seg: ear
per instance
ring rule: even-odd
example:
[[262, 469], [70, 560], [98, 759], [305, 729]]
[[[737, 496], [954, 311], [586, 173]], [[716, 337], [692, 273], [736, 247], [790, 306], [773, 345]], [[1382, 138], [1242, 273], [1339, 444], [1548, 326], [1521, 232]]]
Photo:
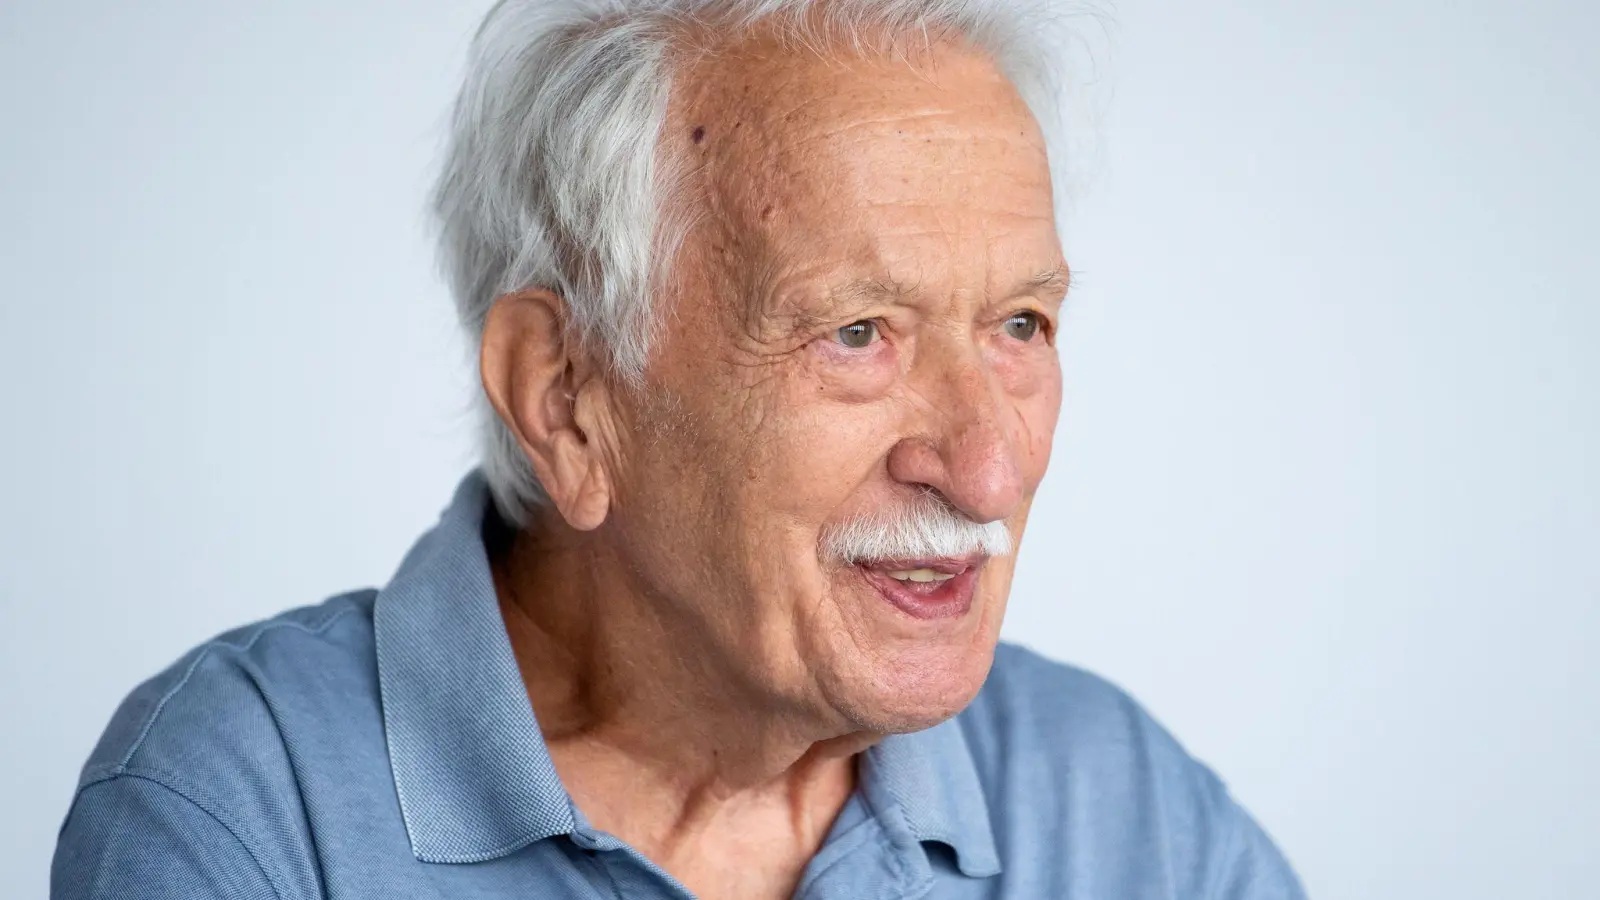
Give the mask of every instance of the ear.
[[564, 520], [577, 530], [598, 528], [608, 513], [611, 497], [611, 487], [595, 428], [596, 405], [605, 407], [603, 379], [596, 377], [597, 367], [567, 340], [565, 304], [558, 295], [541, 288], [499, 296], [486, 317], [480, 348], [480, 377], [489, 400], [528, 458], [539, 481]]

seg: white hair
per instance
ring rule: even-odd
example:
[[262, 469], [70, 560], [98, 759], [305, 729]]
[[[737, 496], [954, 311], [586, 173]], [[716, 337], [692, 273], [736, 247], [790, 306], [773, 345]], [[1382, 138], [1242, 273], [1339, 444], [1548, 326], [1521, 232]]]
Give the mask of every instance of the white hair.
[[978, 523], [961, 514], [939, 495], [930, 491], [922, 493], [906, 506], [876, 511], [870, 515], [853, 518], [838, 526], [825, 529], [821, 542], [823, 555], [828, 561], [846, 565], [877, 561], [907, 561], [966, 556], [972, 554], [996, 557], [1008, 555], [1012, 550], [1011, 535], [1002, 521]]
[[[990, 57], [1006, 74], [1039, 121], [1057, 169], [1057, 109], [1061, 62], [1072, 36], [1051, 26], [1062, 22], [1071, 0], [500, 0], [487, 15], [471, 46], [465, 81], [455, 106], [442, 172], [435, 188], [434, 209], [439, 219], [441, 261], [464, 327], [476, 339], [497, 296], [539, 286], [561, 295], [568, 309], [569, 338], [590, 351], [626, 383], [640, 384], [656, 323], [651, 308], [688, 222], [666, 200], [676, 176], [671, 161], [657, 151], [674, 71], [694, 49], [764, 26], [806, 48], [834, 47], [858, 53], [885, 40], [959, 40]], [[521, 526], [546, 497], [510, 430], [481, 397], [483, 471], [501, 515]]]

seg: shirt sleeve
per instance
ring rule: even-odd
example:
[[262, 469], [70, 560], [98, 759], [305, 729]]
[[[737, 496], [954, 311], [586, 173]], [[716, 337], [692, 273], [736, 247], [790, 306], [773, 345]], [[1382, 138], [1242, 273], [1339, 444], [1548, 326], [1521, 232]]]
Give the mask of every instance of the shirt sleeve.
[[166, 900], [171, 897], [191, 900], [282, 900], [244, 842], [217, 818], [181, 794], [152, 779], [125, 774], [81, 788], [60, 834], [52, 865], [51, 900]]

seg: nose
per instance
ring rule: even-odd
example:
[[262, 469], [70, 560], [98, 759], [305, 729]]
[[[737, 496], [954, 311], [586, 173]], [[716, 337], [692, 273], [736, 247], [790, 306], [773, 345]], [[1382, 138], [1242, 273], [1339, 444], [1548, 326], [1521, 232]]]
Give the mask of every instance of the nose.
[[928, 430], [902, 440], [891, 449], [887, 462], [889, 475], [898, 482], [935, 489], [964, 515], [979, 523], [1006, 519], [1018, 510], [1024, 498], [1024, 483], [1017, 443], [1012, 432], [1016, 414], [989, 373], [975, 361], [950, 373], [929, 417], [935, 424]]

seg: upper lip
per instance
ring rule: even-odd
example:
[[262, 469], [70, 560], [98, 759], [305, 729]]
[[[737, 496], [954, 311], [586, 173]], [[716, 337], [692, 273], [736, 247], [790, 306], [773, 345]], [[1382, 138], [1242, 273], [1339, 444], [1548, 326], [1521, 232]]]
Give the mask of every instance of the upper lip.
[[981, 554], [970, 554], [965, 556], [891, 560], [864, 560], [857, 564], [864, 567], [893, 572], [913, 571], [919, 569], [928, 569], [941, 574], [950, 575], [958, 575], [981, 564], [987, 558]]

